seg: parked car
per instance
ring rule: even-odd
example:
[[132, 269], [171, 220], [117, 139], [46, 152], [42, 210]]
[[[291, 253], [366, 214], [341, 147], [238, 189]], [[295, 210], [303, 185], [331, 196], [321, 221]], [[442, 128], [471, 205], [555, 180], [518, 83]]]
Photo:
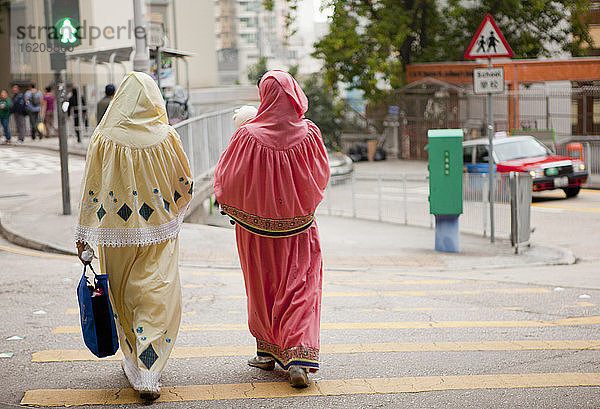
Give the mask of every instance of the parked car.
[[[497, 138], [493, 140], [494, 152], [494, 160], [496, 164], [496, 171], [500, 173], [517, 172], [529, 172], [533, 179], [533, 191], [543, 191], [557, 189], [562, 189], [568, 198], [577, 196], [583, 184], [587, 181], [588, 175], [584, 162], [580, 160], [557, 155], [547, 147], [532, 136], [515, 136], [513, 137]], [[464, 167], [466, 172], [473, 173], [488, 173], [488, 140], [483, 138], [463, 142]]]
[[341, 152], [333, 151], [328, 150], [328, 157], [330, 172], [332, 178], [332, 182], [343, 181], [350, 177], [354, 169], [353, 161], [346, 155]]

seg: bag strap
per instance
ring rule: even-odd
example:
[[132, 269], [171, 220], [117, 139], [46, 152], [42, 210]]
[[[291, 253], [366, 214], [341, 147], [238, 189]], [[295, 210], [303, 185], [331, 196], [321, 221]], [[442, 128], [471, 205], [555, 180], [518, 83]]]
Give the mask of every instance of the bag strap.
[[84, 263], [83, 275], [87, 276], [86, 277], [86, 280], [88, 284], [88, 285], [92, 285], [89, 280], [87, 275], [86, 274], [87, 267], [89, 266], [89, 267], [94, 275], [94, 281], [93, 285], [95, 285], [97, 274], [90, 263], [86, 263], [85, 265]]

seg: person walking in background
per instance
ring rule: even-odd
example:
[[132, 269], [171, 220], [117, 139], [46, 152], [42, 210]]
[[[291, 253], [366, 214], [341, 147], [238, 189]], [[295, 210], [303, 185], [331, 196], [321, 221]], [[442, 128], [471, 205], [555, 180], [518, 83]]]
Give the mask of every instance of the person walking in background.
[[172, 98], [168, 99], [166, 105], [168, 116], [169, 116], [170, 124], [174, 124], [180, 122], [189, 118], [189, 113], [188, 100], [182, 87], [177, 85], [173, 89], [173, 94]]
[[15, 121], [17, 129], [18, 136], [18, 140], [21, 144], [24, 142], [25, 132], [25, 115], [27, 114], [26, 103], [25, 99], [18, 85], [13, 85], [12, 90], [13, 95], [12, 100], [11, 112]]
[[105, 86], [105, 96], [98, 102], [97, 107], [97, 124], [101, 124], [100, 123], [110, 103], [114, 96], [115, 92], [115, 87], [112, 83]]
[[32, 140], [35, 140], [36, 133], [41, 140], [43, 136], [41, 132], [38, 127], [38, 123], [40, 122], [40, 114], [42, 107], [42, 101], [43, 97], [41, 92], [35, 88], [35, 83], [31, 83], [29, 90], [27, 90], [24, 96], [25, 98], [27, 110], [27, 115], [29, 116], [30, 124], [32, 135]]
[[160, 396], [159, 380], [177, 338], [181, 316], [181, 290], [178, 266], [178, 234], [193, 191], [193, 177], [178, 134], [168, 123], [164, 101], [156, 83], [148, 74], [132, 71], [125, 77], [105, 114], [104, 119], [96, 128], [90, 142], [83, 179], [79, 218], [75, 235], [80, 259], [85, 249], [98, 245], [101, 271], [109, 276], [109, 291], [116, 316], [124, 372], [132, 387], [139, 392], [142, 399], [153, 400]]
[[322, 282], [322, 255], [314, 213], [323, 196], [329, 177], [327, 153], [318, 126], [303, 117], [308, 108], [308, 100], [296, 80], [287, 72], [272, 70], [263, 75], [259, 85], [260, 105], [256, 117], [237, 129], [215, 168], [214, 192], [223, 212], [233, 219], [238, 250], [246, 287], [249, 329], [257, 342], [257, 354], [248, 361], [248, 365], [271, 371], [276, 363], [289, 372], [290, 385], [294, 387], [306, 387], [309, 383], [307, 372], [315, 372], [319, 369], [320, 325]]
[[47, 86], [45, 89], [45, 93], [43, 97], [43, 113], [42, 115], [47, 134], [47, 136], [56, 136], [57, 133], [54, 124], [54, 120], [56, 109], [56, 98], [51, 86]]
[[10, 97], [8, 95], [7, 91], [3, 89], [0, 93], [0, 120], [4, 133], [5, 139], [4, 144], [11, 144], [11, 137], [9, 123], [12, 102]]
[[85, 109], [86, 104], [83, 94], [81, 97], [82, 108], [81, 112], [82, 118], [79, 117], [79, 105], [78, 92], [77, 88], [73, 88], [69, 100], [69, 104], [68, 113], [70, 117], [73, 113], [74, 125], [75, 131], [78, 143], [81, 143], [81, 138], [80, 121], [82, 125], [87, 123], [87, 118], [86, 120], [87, 113]]

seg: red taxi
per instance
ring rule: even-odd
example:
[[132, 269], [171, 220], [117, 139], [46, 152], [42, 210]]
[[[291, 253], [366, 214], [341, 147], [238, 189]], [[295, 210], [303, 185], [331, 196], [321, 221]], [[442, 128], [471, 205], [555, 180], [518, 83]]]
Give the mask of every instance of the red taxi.
[[[510, 172], [529, 172], [533, 180], [533, 191], [541, 191], [557, 189], [562, 189], [568, 197], [573, 197], [578, 194], [583, 184], [587, 181], [588, 175], [583, 161], [554, 154], [551, 150], [532, 136], [515, 136], [494, 139], [494, 158], [496, 165], [496, 171], [501, 173]], [[488, 139], [483, 138], [463, 142], [464, 169], [470, 173], [488, 173]]]

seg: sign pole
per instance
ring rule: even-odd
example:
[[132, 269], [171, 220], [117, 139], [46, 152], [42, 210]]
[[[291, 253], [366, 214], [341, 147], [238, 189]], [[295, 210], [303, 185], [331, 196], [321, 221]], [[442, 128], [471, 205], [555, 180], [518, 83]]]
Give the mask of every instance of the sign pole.
[[66, 101], [66, 93], [65, 84], [66, 86], [65, 70], [55, 74], [57, 89], [57, 107], [58, 123], [59, 145], [60, 154], [61, 174], [62, 201], [63, 207], [63, 215], [71, 215], [69, 178], [68, 167], [68, 145], [66, 123], [66, 114], [63, 110], [63, 105]]
[[[492, 93], [488, 91], [487, 96], [488, 122], [488, 126], [487, 126], [489, 145], [488, 159], [489, 169], [489, 188], [490, 228], [490, 240], [493, 244], [495, 241], [495, 230], [494, 215], [495, 185], [494, 180], [495, 180], [493, 152], [493, 135], [494, 137], [493, 122], [492, 97]], [[491, 58], [488, 58], [488, 68], [492, 68], [492, 62]]]

